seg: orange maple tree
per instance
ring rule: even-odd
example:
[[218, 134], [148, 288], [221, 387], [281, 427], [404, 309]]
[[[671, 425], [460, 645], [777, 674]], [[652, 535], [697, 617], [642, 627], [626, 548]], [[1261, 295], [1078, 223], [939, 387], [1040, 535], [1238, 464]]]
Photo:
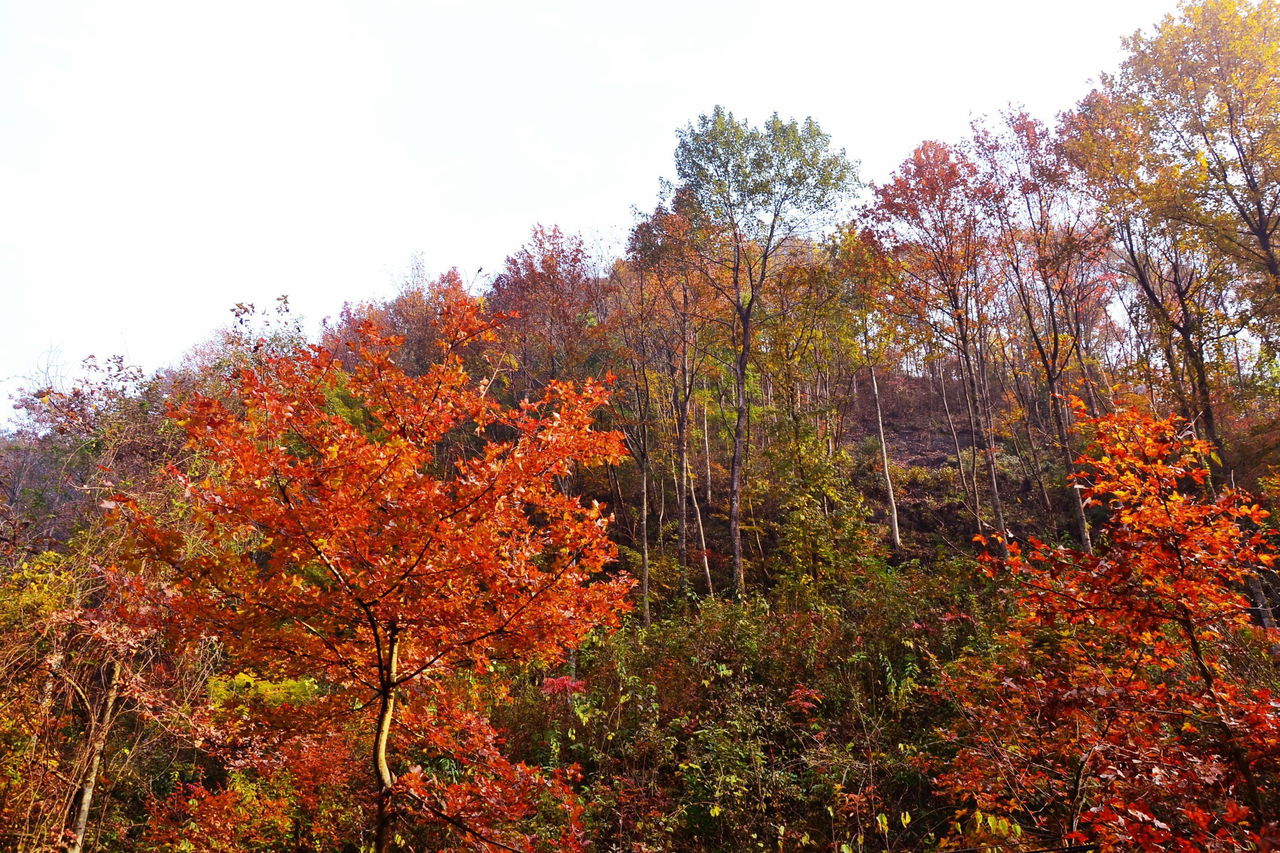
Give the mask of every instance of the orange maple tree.
[[[231, 768], [316, 765], [306, 746], [332, 755], [335, 779], [351, 775], [352, 756], [365, 753], [366, 835], [378, 852], [395, 848], [397, 834], [430, 839], [436, 850], [456, 846], [486, 849], [578, 848], [577, 810], [564, 780], [507, 760], [483, 709], [501, 697], [494, 668], [509, 663], [555, 664], [593, 628], [616, 624], [631, 580], [602, 573], [615, 556], [603, 507], [565, 494], [560, 483], [575, 467], [618, 459], [623, 451], [618, 435], [593, 429], [593, 412], [608, 399], [603, 383], [549, 384], [542, 398], [505, 409], [463, 368], [461, 349], [493, 333], [477, 301], [447, 288], [436, 295], [441, 357], [420, 376], [408, 377], [392, 360], [398, 342], [364, 327], [344, 370], [336, 352], [318, 346], [267, 358], [240, 373], [237, 386], [225, 399], [197, 395], [171, 413], [186, 433], [193, 460], [182, 476], [195, 525], [180, 531], [136, 510], [131, 517], [149, 558], [159, 558], [177, 571], [161, 602], [175, 614], [175, 630], [217, 637], [234, 672], [283, 685], [284, 700], [244, 702], [222, 718], [220, 738]], [[570, 818], [538, 833], [518, 826], [550, 801], [564, 806]], [[182, 807], [186, 817], [229, 814], [216, 795], [202, 806]], [[351, 747], [335, 748], [334, 737], [347, 737]]]
[[1093, 841], [1103, 850], [1210, 850], [1273, 849], [1280, 792], [1280, 701], [1263, 685], [1272, 680], [1266, 648], [1277, 639], [1252, 623], [1243, 585], [1250, 573], [1270, 569], [1278, 557], [1273, 537], [1262, 526], [1267, 513], [1241, 491], [1208, 492], [1207, 443], [1189, 438], [1184, 424], [1128, 410], [1087, 422], [1095, 437], [1078, 480], [1088, 506], [1110, 509], [1097, 555], [1032, 541], [1003, 560], [988, 559], [987, 568], [1012, 589], [1012, 622], [988, 655], [963, 660], [944, 680], [943, 687], [959, 704], [962, 720], [946, 733], [959, 752], [940, 782], [954, 794], [973, 803], [978, 820], [966, 823], [979, 834], [1016, 827], [1037, 839]]

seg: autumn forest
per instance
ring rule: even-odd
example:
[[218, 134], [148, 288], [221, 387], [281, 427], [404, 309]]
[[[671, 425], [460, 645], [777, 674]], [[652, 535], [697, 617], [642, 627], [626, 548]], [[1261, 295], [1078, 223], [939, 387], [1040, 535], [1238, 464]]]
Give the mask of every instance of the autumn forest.
[[1280, 1], [1192, 0], [1125, 43], [1126, 58], [1053, 119], [1014, 108], [975, 120], [966, 139], [921, 142], [886, 181], [869, 182], [815, 119], [750, 121], [719, 105], [675, 131], [674, 175], [613, 257], [550, 225], [537, 225], [496, 276], [428, 275], [418, 260], [390, 299], [353, 299], [316, 334], [280, 302], [236, 306], [232, 323], [173, 366], [150, 375], [105, 355], [76, 382], [24, 388], [0, 448], [0, 852], [237, 851], [336, 853], [407, 851], [1263, 851], [1280, 849], [1280, 526], [1280, 60]]

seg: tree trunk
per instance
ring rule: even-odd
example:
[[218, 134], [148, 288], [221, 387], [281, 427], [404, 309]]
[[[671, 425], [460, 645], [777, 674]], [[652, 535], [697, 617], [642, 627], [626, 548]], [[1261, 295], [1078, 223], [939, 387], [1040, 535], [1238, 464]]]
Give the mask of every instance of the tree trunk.
[[391, 800], [395, 779], [387, 760], [387, 750], [394, 713], [399, 641], [397, 628], [393, 624], [388, 631], [388, 645], [380, 689], [380, 702], [373, 756], [374, 767], [379, 789], [378, 789], [374, 853], [386, 853], [390, 850], [392, 813]]
[[708, 398], [703, 402], [702, 411], [702, 427], [704, 458], [705, 479], [704, 486], [704, 502], [707, 507], [711, 507], [713, 502], [712, 489], [712, 471], [709, 426], [709, 403], [710, 395], [709, 388], [706, 388]]
[[[1080, 490], [1068, 481], [1069, 503], [1076, 529], [1076, 534], [1082, 550], [1092, 554], [1092, 543]], [[1069, 441], [1066, 420], [1067, 414], [1055, 389], [1051, 386], [1050, 403], [1059, 441], [1064, 455], [1063, 460], [1069, 474], [1074, 464], [1074, 456]]]
[[[1273, 610], [1260, 576], [1256, 571], [1246, 577], [1246, 588], [1251, 605], [1250, 609], [1256, 623], [1269, 632], [1273, 632], [1276, 626]], [[1280, 660], [1280, 642], [1272, 642], [1269, 651], [1274, 660]]]
[[1212, 392], [1203, 353], [1195, 344], [1195, 337], [1190, 330], [1179, 328], [1185, 360], [1189, 368], [1193, 394], [1198, 412], [1196, 427], [1202, 437], [1212, 445], [1218, 458], [1209, 460], [1209, 467], [1218, 485], [1228, 485], [1232, 472], [1227, 462], [1226, 448], [1220, 438], [1212, 400]]
[[751, 327], [751, 316], [749, 310], [740, 310], [739, 315], [742, 335], [739, 349], [734, 364], [735, 398], [735, 410], [736, 414], [730, 474], [729, 532], [731, 541], [733, 578], [732, 593], [734, 598], [741, 600], [745, 592], [745, 576], [743, 562], [741, 534], [741, 493], [746, 444], [746, 431], [749, 408], [746, 387]]
[[979, 350], [979, 362], [980, 374], [972, 374], [980, 396], [975, 398], [979, 401], [979, 419], [985, 445], [986, 464], [990, 481], [992, 510], [996, 529], [999, 535], [997, 552], [1002, 557], [1008, 557], [1007, 538], [1009, 534], [1004, 514], [995, 459], [996, 448], [994, 430], [994, 421], [987, 367], [981, 350]]
[[[641, 583], [642, 617], [644, 627], [650, 627], [651, 623], [650, 600], [650, 570], [648, 528], [648, 518], [649, 510], [648, 487], [649, 472], [647, 459], [641, 461], [640, 467], [641, 477], [641, 501], [640, 524], [641, 556]], [[682, 532], [683, 536], [683, 516], [682, 518]]]
[[[983, 394], [985, 383], [981, 385], [967, 340], [961, 339], [959, 353], [971, 426], [974, 431], [975, 448], [981, 443], [988, 476], [995, 531], [998, 535], [998, 551], [1001, 556], [1007, 555], [1007, 547], [1004, 540], [1007, 534], [995, 460], [995, 445], [989, 419], [989, 397]], [[973, 474], [976, 495], [977, 487], [976, 457]]]
[[701, 561], [704, 569], [705, 579], [707, 584], [709, 597], [714, 598], [715, 594], [712, 578], [710, 571], [706, 540], [701, 507], [698, 502], [696, 491], [696, 485], [691, 482], [689, 492], [692, 500], [699, 538], [701, 553]]
[[105, 693], [90, 728], [89, 760], [76, 798], [71, 830], [72, 840], [67, 848], [67, 853], [82, 853], [93, 796], [114, 714], [118, 695], [120, 670], [118, 662], [112, 661], [107, 668]]
[[[676, 439], [676, 466], [678, 541], [678, 556], [680, 568], [680, 583], [682, 593], [687, 593], [690, 586], [689, 571], [689, 529], [688, 510], [691, 486], [689, 455], [690, 404], [691, 394], [687, 354], [682, 350], [678, 374], [679, 388], [673, 388], [672, 399]], [[650, 623], [646, 614], [646, 627]]]
[[[966, 506], [971, 506], [977, 528], [977, 532], [981, 533], [981, 509], [977, 494], [977, 486], [975, 482], [971, 491], [970, 482], [965, 470], [962, 451], [946, 391], [946, 377], [943, 372], [941, 364], [936, 364], [940, 392], [948, 427], [953, 441], [957, 464], [957, 472], [960, 478]], [[970, 502], [972, 493], [972, 504]]]
[[879, 440], [883, 473], [885, 480], [887, 492], [891, 540], [892, 546], [896, 551], [901, 549], [901, 543], [898, 514], [892, 479], [890, 471], [880, 398], [878, 390], [878, 384], [874, 369], [869, 367], [876, 413]]

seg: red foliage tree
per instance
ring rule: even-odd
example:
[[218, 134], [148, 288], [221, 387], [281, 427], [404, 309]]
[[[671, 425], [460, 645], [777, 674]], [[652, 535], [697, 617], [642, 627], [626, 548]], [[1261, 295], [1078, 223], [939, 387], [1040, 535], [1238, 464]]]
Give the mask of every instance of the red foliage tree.
[[1187, 438], [1183, 423], [1126, 411], [1087, 422], [1096, 433], [1084, 473], [1077, 476], [1088, 505], [1111, 509], [1096, 555], [1037, 542], [987, 566], [1013, 586], [1014, 616], [991, 656], [963, 661], [943, 682], [962, 708], [962, 721], [948, 733], [960, 750], [942, 781], [951, 792], [974, 801], [979, 811], [1007, 816], [1036, 836], [1096, 841], [1102, 850], [1208, 850], [1271, 849], [1280, 792], [1280, 702], [1264, 685], [1275, 680], [1265, 656], [1269, 633], [1252, 625], [1242, 587], [1248, 574], [1275, 563], [1277, 552], [1271, 535], [1260, 527], [1267, 513], [1238, 491], [1207, 495], [1207, 443]]
[[582, 238], [562, 233], [556, 226], [549, 229], [537, 226], [526, 245], [506, 259], [504, 270], [493, 281], [487, 302], [490, 309], [507, 317], [500, 336], [502, 346], [513, 362], [511, 381], [515, 395], [539, 393], [548, 381], [574, 379], [597, 371], [610, 348], [607, 331], [607, 300], [611, 287], [609, 280], [596, 274]]
[[[550, 799], [569, 806], [570, 820], [549, 845], [576, 850], [578, 833], [566, 784], [503, 758], [500, 740], [483, 711], [502, 689], [490, 675], [501, 663], [554, 663], [596, 626], [615, 623], [631, 581], [597, 577], [614, 556], [603, 509], [565, 495], [558, 483], [578, 464], [595, 464], [621, 456], [619, 436], [592, 428], [592, 412], [608, 398], [603, 385], [549, 383], [543, 398], [507, 410], [465, 372], [459, 350], [492, 332], [477, 302], [455, 292], [439, 306], [441, 358], [418, 377], [407, 376], [392, 359], [399, 341], [379, 337], [369, 326], [352, 345], [359, 355], [343, 370], [337, 354], [320, 346], [269, 358], [240, 374], [238, 389], [227, 401], [198, 395], [172, 413], [185, 431], [195, 458], [183, 476], [198, 535], [180, 532], [138, 511], [131, 517], [149, 555], [173, 566], [176, 579], [163, 597], [181, 631], [217, 636], [229, 659], [229, 671], [290, 685], [277, 702], [243, 702], [223, 730], [231, 768], [269, 768], [309, 742], [327, 750], [325, 733], [343, 734], [369, 756], [373, 847], [391, 850], [396, 833], [431, 833], [437, 849], [457, 844], [484, 849], [536, 847], [538, 839], [513, 827]], [[188, 815], [228, 813], [219, 803], [187, 810]], [[335, 762], [349, 762], [350, 750], [332, 750]]]
[[[983, 205], [993, 190], [982, 178], [976, 163], [962, 150], [932, 141], [922, 143], [883, 186], [877, 187], [877, 202], [872, 214], [879, 223], [883, 244], [899, 261], [901, 273], [895, 310], [905, 313], [904, 319], [926, 332], [927, 338], [952, 351], [958, 366], [970, 433], [984, 456], [992, 518], [989, 526], [982, 514], [976, 451], [967, 475], [963, 463], [959, 467], [960, 479], [980, 531], [993, 528], [998, 534], [1007, 530], [996, 461], [997, 449], [990, 365], [994, 340], [999, 332], [999, 301], [994, 279], [986, 273], [992, 251], [983, 216]], [[956, 439], [957, 463], [963, 455]]]

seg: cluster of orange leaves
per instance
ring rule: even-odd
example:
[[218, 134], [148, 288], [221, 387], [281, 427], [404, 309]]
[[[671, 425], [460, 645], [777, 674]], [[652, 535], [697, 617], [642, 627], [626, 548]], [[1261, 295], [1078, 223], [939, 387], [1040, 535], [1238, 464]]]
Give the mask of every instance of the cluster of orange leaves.
[[[386, 756], [393, 778], [397, 831], [436, 826], [438, 847], [533, 846], [537, 840], [512, 828], [551, 798], [568, 817], [553, 847], [573, 850], [581, 839], [567, 783], [506, 759], [483, 708], [502, 697], [495, 667], [532, 662], [551, 667], [596, 627], [617, 624], [631, 580], [604, 572], [615, 556], [603, 507], [574, 498], [562, 485], [580, 467], [620, 459], [620, 436], [593, 428], [593, 414], [608, 398], [603, 383], [550, 384], [542, 398], [506, 409], [468, 372], [463, 353], [493, 332], [476, 300], [446, 291], [437, 306], [441, 355], [422, 375], [410, 376], [395, 363], [396, 341], [363, 328], [348, 355], [317, 346], [265, 359], [242, 373], [227, 397], [196, 396], [174, 412], [193, 454], [181, 476], [191, 512], [186, 527], [164, 524], [134, 508], [132, 522], [147, 556], [174, 569], [159, 596], [176, 637], [216, 637], [227, 659], [227, 671], [295, 687], [283, 700], [227, 702], [215, 710], [217, 743], [229, 767], [265, 780], [317, 762], [294, 754], [311, 743], [356, 781], [343, 797], [368, 810], [379, 795], [375, 716], [390, 702], [393, 716]], [[234, 795], [191, 788], [175, 813], [192, 828], [204, 815], [235, 813]]]
[[1244, 589], [1252, 574], [1270, 571], [1278, 557], [1274, 537], [1264, 526], [1268, 513], [1240, 491], [1223, 488], [1214, 495], [1206, 463], [1211, 447], [1188, 436], [1184, 423], [1125, 411], [1084, 422], [1094, 438], [1075, 478], [1089, 506], [1109, 512], [1095, 555], [1032, 540], [1023, 548], [1011, 542], [1008, 560], [987, 559], [985, 568], [1011, 593], [1012, 621], [987, 657], [966, 659], [944, 679], [944, 688], [960, 705], [963, 721], [947, 732], [959, 752], [940, 782], [982, 812], [1009, 815], [1041, 846], [1048, 839], [1092, 841], [1105, 851], [1273, 849], [1280, 793], [1280, 701], [1264, 686], [1274, 665], [1266, 656], [1278, 639], [1254, 623]]

